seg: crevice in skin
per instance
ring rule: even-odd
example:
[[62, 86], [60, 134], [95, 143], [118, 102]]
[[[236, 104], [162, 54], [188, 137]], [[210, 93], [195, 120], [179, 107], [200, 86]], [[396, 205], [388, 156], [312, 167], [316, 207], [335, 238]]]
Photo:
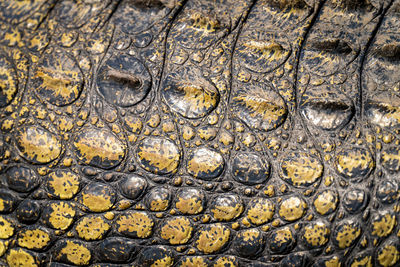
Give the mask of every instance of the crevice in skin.
[[156, 99], [158, 99], [159, 100], [157, 96], [159, 95], [158, 93], [160, 89], [161, 85], [161, 81], [163, 80], [164, 72], [165, 67], [167, 59], [167, 45], [169, 34], [170, 31], [174, 23], [174, 22], [185, 6], [188, 0], [186, 0], [182, 2], [182, 4], [171, 19], [166, 29], [164, 45], [164, 53], [162, 63], [160, 75], [160, 81], [157, 88], [156, 93]]
[[[27, 68], [26, 76], [27, 76], [23, 87], [19, 88], [19, 85], [18, 87], [18, 91], [21, 90], [20, 96], [20, 100], [18, 104], [15, 109], [17, 111], [21, 110], [24, 104], [24, 98], [30, 97], [29, 96], [28, 88], [31, 83], [33, 69], [32, 68], [32, 62], [29, 62]], [[40, 28], [43, 23], [45, 23], [46, 19], [49, 18], [52, 12], [60, 1], [63, 1], [61, 0], [56, 0], [53, 5], [48, 11], [45, 17], [40, 21], [35, 30], [35, 31]], [[49, 44], [52, 39], [53, 34], [49, 36]], [[16, 68], [15, 64], [17, 63], [13, 61], [12, 60], [12, 65]], [[44, 53], [48, 48], [47, 46], [41, 53]], [[18, 92], [15, 96], [16, 99], [18, 96]], [[37, 98], [35, 94], [32, 95], [36, 98]], [[36, 119], [35, 120], [35, 124], [37, 124]], [[17, 74], [18, 76], [18, 71], [21, 71], [19, 70], [18, 69]], [[18, 116], [19, 120], [20, 116]]]
[[[231, 67], [230, 65], [229, 84], [228, 83], [229, 88], [228, 95], [226, 99], [226, 104], [228, 105], [226, 108], [226, 114], [223, 121], [221, 122], [221, 126], [225, 121], [225, 120], [232, 117], [232, 115], [230, 111], [229, 110], [229, 104], [231, 100], [232, 91], [233, 79], [233, 59], [235, 50], [237, 43], [238, 40], [242, 30], [247, 20], [250, 13], [257, 2], [257, 0], [254, 0], [252, 4], [250, 6], [248, 10], [246, 15], [244, 17], [242, 22], [238, 26], [238, 31], [236, 36], [233, 41], [231, 53], [230, 57]], [[222, 127], [219, 127], [217, 131], [217, 137], [220, 133]]]
[[[220, 123], [220, 127], [218, 127], [216, 135], [217, 137], [221, 132], [223, 127], [222, 126], [224, 123], [228, 118], [228, 113], [230, 116], [229, 107], [228, 109], [232, 88], [232, 83], [233, 77], [232, 73], [233, 69], [233, 56], [236, 44], [240, 34], [241, 30], [251, 11], [257, 0], [253, 0], [241, 22], [239, 21], [238, 25], [224, 37], [224, 39], [228, 38], [229, 34], [233, 34], [231, 33], [238, 29], [236, 36], [233, 40], [232, 45], [231, 54], [229, 58], [231, 66], [230, 67], [230, 71], [228, 85], [229, 90], [226, 102], [225, 104], [228, 105], [224, 108], [226, 109], [225, 115], [223, 119]], [[175, 127], [177, 131], [179, 138], [180, 144], [184, 144], [185, 140], [182, 140], [182, 134], [180, 126], [179, 128], [177, 122], [173, 121]], [[182, 157], [184, 158], [184, 154], [185, 152], [183, 148], [181, 152], [182, 153]], [[220, 45], [223, 41], [223, 39], [219, 41]], [[218, 104], [222, 104], [221, 100]], [[167, 54], [168, 53], [165, 53], [165, 58]], [[160, 102], [162, 101], [159, 98]], [[164, 65], [163, 68], [164, 70]], [[160, 85], [161, 87], [161, 82]]]
[[[164, 45], [163, 43], [164, 49], [164, 54], [163, 56], [161, 70], [159, 76], [159, 81], [152, 104], [154, 104], [154, 101], [159, 100], [157, 101], [161, 101], [159, 94], [160, 88], [162, 84], [162, 81], [164, 77], [164, 72], [166, 64], [168, 51], [167, 50], [167, 46], [169, 34], [172, 27], [176, 19], [182, 11], [188, 1], [189, 0], [186, 0], [182, 2], [182, 3], [178, 10], [177, 10], [167, 26], [165, 36]], [[146, 122], [150, 113], [146, 113], [145, 120]]]
[[[232, 48], [232, 52], [230, 58], [231, 62], [230, 71], [229, 92], [227, 98], [227, 102], [226, 102], [228, 106], [226, 110], [226, 115], [223, 122], [222, 121], [221, 126], [225, 120], [229, 118], [233, 118], [234, 117], [231, 113], [228, 107], [231, 100], [232, 92], [233, 78], [233, 60], [236, 47], [238, 41], [242, 30], [244, 26], [247, 21], [248, 17], [252, 11], [258, 0], [254, 0], [252, 4], [250, 6], [247, 13], [244, 18], [242, 22], [239, 26], [237, 35], [233, 42]], [[269, 160], [273, 158], [269, 151], [268, 152], [262, 144], [263, 144], [259, 138], [259, 134], [249, 127], [243, 122], [240, 123], [243, 123], [248, 130], [254, 135], [258, 143], [261, 144], [262, 151], [264, 155], [263, 156], [267, 155], [266, 156]], [[218, 130], [217, 136], [219, 134], [220, 134], [222, 126]], [[270, 172], [270, 177], [272, 177], [272, 168], [271, 168]]]
[[[114, 14], [115, 14], [118, 9], [120, 5], [123, 1], [124, 0], [119, 0], [115, 6], [114, 5], [113, 9], [105, 20], [105, 22], [100, 24], [104, 25], [108, 23], [106, 22], [109, 22], [112, 18]], [[97, 29], [97, 26], [96, 29], [94, 31], [98, 30]]]
[[[229, 93], [227, 98], [227, 102], [228, 106], [231, 101], [233, 80], [234, 79], [233, 74], [233, 69], [234, 67], [233, 60], [237, 43], [239, 39], [242, 30], [248, 18], [254, 7], [257, 3], [259, 1], [255, 0], [251, 5], [247, 13], [238, 29], [238, 33], [233, 43], [232, 50], [231, 59], [230, 74], [229, 89], [230, 87]], [[270, 173], [268, 179], [268, 180], [272, 178], [274, 173], [274, 168], [271, 167], [272, 165], [272, 161], [273, 157], [271, 153], [264, 145], [260, 138], [259, 133], [260, 132], [256, 131], [250, 127], [244, 122], [240, 120], [237, 120], [244, 125], [251, 134], [253, 134], [256, 140], [256, 143], [260, 144], [261, 148], [262, 149], [260, 154], [264, 157], [267, 158], [269, 163], [270, 163]], [[227, 107], [226, 117], [234, 118], [233, 113], [232, 115], [230, 111]], [[276, 92], [274, 87], [273, 89], [275, 93]], [[218, 133], [221, 132], [219, 128]]]
[[297, 110], [298, 105], [299, 107], [300, 98], [298, 92], [297, 81], [298, 83], [298, 71], [300, 63], [300, 57], [304, 47], [304, 45], [311, 30], [320, 14], [321, 10], [327, 0], [323, 0], [319, 5], [315, 15], [312, 19], [310, 23], [310, 25], [307, 29], [303, 37], [303, 40], [300, 45], [296, 56], [297, 60], [294, 73], [294, 82], [295, 88], [294, 92], [295, 102], [294, 110], [296, 110], [297, 115], [300, 115], [298, 111]]
[[[297, 83], [298, 83], [298, 71], [300, 64], [300, 59], [302, 51], [303, 51], [304, 45], [311, 30], [317, 20], [326, 1], [325, 0], [320, 3], [316, 12], [316, 14], [312, 19], [309, 26], [304, 35], [303, 40], [299, 48], [297, 55], [297, 59], [294, 76], [294, 87], [295, 85], [294, 94], [295, 99], [294, 104], [295, 104], [294, 108], [296, 116], [296, 117], [301, 118], [298, 120], [301, 127], [305, 132], [307, 136], [311, 141], [315, 148], [321, 156], [323, 155], [322, 150], [318, 145], [313, 137], [306, 124], [298, 108], [297, 108], [300, 104], [300, 102], [301, 96], [299, 96]], [[325, 165], [324, 163], [324, 167], [326, 167]]]
[[[113, 8], [113, 9], [109, 15], [108, 18], [106, 18], [104, 23], [101, 23], [102, 28], [103, 27], [104, 27], [110, 22], [112, 17], [118, 9], [123, 0], [120, 0]], [[108, 53], [109, 50], [112, 45], [112, 42], [114, 38], [115, 30], [116, 29], [113, 29], [109, 44], [99, 61], [102, 65], [104, 59]], [[100, 25], [99, 23], [94, 30], [92, 34], [98, 30], [98, 26]], [[99, 65], [100, 67], [100, 64]]]
[[[376, 139], [376, 143], [379, 139], [373, 125], [366, 118], [364, 122], [365, 108], [365, 103], [362, 102], [369, 99], [365, 96], [369, 90], [364, 88], [363, 77], [365, 62], [370, 52], [375, 53], [372, 46], [377, 36], [387, 13], [396, 1], [397, 0], [391, 0], [386, 8], [382, 8], [378, 22], [370, 38], [367, 43], [365, 52], [361, 60], [359, 82], [359, 89], [357, 103], [359, 120], [367, 130], [372, 132]], [[377, 193], [379, 189], [380, 180], [375, 178], [383, 178], [383, 181], [390, 181], [390, 177], [386, 175], [389, 173], [386, 169], [386, 173], [379, 170], [379, 166], [383, 170], [382, 162], [380, 165], [379, 160], [382, 156], [382, 150], [374, 146], [370, 149], [374, 156], [376, 163], [375, 169], [371, 172], [368, 183], [366, 188], [376, 193], [371, 197], [378, 198]], [[372, 214], [379, 212], [382, 208], [382, 206], [374, 206], [371, 202], [366, 206], [365, 210], [369, 209], [369, 213]], [[393, 233], [380, 240], [381, 245], [385, 244]], [[365, 225], [370, 225], [372, 220], [371, 215], [365, 220]], [[390, 204], [394, 207], [399, 206], [400, 200], [398, 199]], [[365, 232], [361, 237], [369, 237]], [[373, 250], [378, 250], [378, 247], [372, 247]], [[361, 238], [356, 245], [357, 246], [361, 242]], [[384, 57], [390, 55], [388, 54], [382, 55]], [[371, 249], [371, 246], [365, 249]], [[396, 227], [392, 230], [395, 232]], [[383, 112], [387, 114], [387, 111]]]
[[372, 33], [372, 35], [368, 41], [366, 45], [365, 51], [361, 58], [360, 65], [359, 85], [359, 89], [357, 102], [356, 105], [358, 108], [358, 110], [356, 114], [360, 119], [361, 122], [363, 119], [364, 110], [363, 97], [364, 92], [362, 82], [363, 73], [364, 67], [364, 63], [370, 49], [370, 47], [375, 39], [375, 38], [384, 19], [386, 14], [394, 2], [394, 0], [391, 0], [387, 7], [383, 9], [378, 22], [375, 28]]
[[[254, 0], [252, 4], [250, 6], [247, 13], [244, 18], [242, 22], [239, 26], [237, 35], [233, 42], [232, 48], [232, 52], [230, 58], [231, 62], [230, 71], [230, 76], [229, 87], [230, 89], [228, 94], [227, 101], [228, 105], [229, 105], [231, 98], [233, 75], [233, 59], [237, 43], [238, 40], [242, 30], [247, 20], [249, 15], [253, 9], [257, 2], [257, 0]], [[231, 115], [228, 109], [227, 112], [228, 113]]]
[[[167, 59], [167, 45], [169, 33], [176, 19], [182, 11], [186, 4], [188, 0], [184, 0], [178, 10], [176, 11], [174, 15], [170, 20], [165, 30], [166, 31], [165, 36], [164, 44], [163, 45], [164, 49], [164, 53], [162, 61], [162, 65], [161, 70], [159, 76], [159, 82], [156, 89], [155, 90], [153, 100], [152, 98], [151, 103], [147, 109], [146, 113], [143, 119], [143, 123], [144, 122], [148, 121], [150, 115], [151, 116], [151, 112], [148, 112], [155, 103], [157, 101], [161, 101], [159, 92], [162, 85], [162, 82]], [[180, 147], [183, 143], [181, 139], [181, 134], [179, 131], [179, 127], [177, 127], [177, 123], [173, 122], [178, 134], [180, 144], [176, 144]], [[138, 136], [138, 141], [143, 135], [143, 129]], [[181, 157], [184, 158], [184, 151], [185, 150], [181, 149]], [[182, 163], [181, 161], [176, 169], [179, 169]], [[150, 96], [150, 91], [149, 94]]]
[[58, 2], [63, 1], [61, 0], [57, 0], [50, 8], [47, 13], [45, 17], [42, 18], [42, 19], [37, 26], [36, 29], [39, 29], [40, 27], [46, 20], [49, 16], [53, 9], [57, 6]]

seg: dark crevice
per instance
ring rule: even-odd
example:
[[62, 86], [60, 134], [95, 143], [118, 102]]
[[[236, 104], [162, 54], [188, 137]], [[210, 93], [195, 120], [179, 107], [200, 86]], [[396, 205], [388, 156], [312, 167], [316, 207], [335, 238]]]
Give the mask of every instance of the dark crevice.
[[[124, 0], [119, 0], [115, 5], [112, 10], [108, 16], [105, 20], [105, 21], [100, 24], [104, 25], [108, 23], [107, 22], [111, 20], [113, 16], [117, 11], [120, 5], [123, 1]], [[96, 28], [95, 31], [97, 30]]]
[[58, 3], [59, 2], [63, 0], [56, 0], [53, 5], [49, 8], [46, 15], [44, 16], [36, 27], [36, 29], [39, 29], [41, 26], [46, 20], [50, 15], [50, 14], [55, 8]]
[[[168, 52], [168, 44], [167, 46], [169, 33], [175, 21], [179, 15], [182, 11], [188, 1], [189, 0], [184, 0], [180, 5], [180, 7], [175, 12], [173, 16], [169, 21], [165, 27], [165, 38], [163, 46], [164, 52], [164, 53], [161, 66], [161, 70], [158, 77], [159, 77], [158, 85], [157, 86], [149, 106], [146, 110], [150, 111], [152, 107], [160, 101], [161, 102], [159, 98], [159, 92], [162, 85], [162, 82], [166, 65], [167, 58]], [[148, 121], [149, 117], [151, 114], [151, 112], [146, 112], [144, 119], [144, 121]], [[181, 147], [183, 143], [181, 139], [181, 135], [178, 131], [179, 140]], [[143, 131], [142, 130], [138, 137], [139, 141], [140, 139], [143, 135]], [[173, 122], [176, 129], [179, 131], [179, 127], [177, 127], [177, 123]], [[181, 157], [183, 158], [184, 156], [184, 152], [181, 148], [181, 153], [182, 153]], [[181, 162], [177, 168], [179, 169], [181, 164]], [[164, 34], [161, 30], [160, 34]]]
[[142, 81], [137, 77], [129, 73], [125, 73], [114, 69], [109, 69], [107, 72], [107, 79], [116, 83], [118, 83], [133, 89], [140, 88], [142, 85]]
[[386, 14], [394, 2], [394, 0], [390, 0], [392, 1], [386, 6], [388, 7], [384, 8], [380, 16], [379, 20], [368, 41], [366, 45], [364, 53], [362, 56], [360, 63], [359, 87], [358, 97], [356, 105], [358, 107], [357, 114], [361, 122], [363, 119], [363, 111], [364, 107], [363, 102], [363, 93], [364, 95], [362, 80], [364, 65], [365, 60], [367, 57], [370, 47], [375, 39], [375, 38], [384, 19]]
[[[105, 51], [102, 55], [100, 60], [99, 61], [98, 68], [102, 65], [102, 64], [108, 53], [113, 44], [114, 36], [116, 31], [115, 27], [112, 32], [112, 34], [110, 38], [110, 41]], [[105, 18], [106, 22], [102, 23], [103, 28], [107, 23], [112, 23], [111, 20], [112, 16], [116, 13], [120, 5], [123, 1], [124, 0], [119, 0], [115, 5], [109, 15], [107, 19], [106, 20]], [[98, 24], [95, 29], [94, 32], [98, 30], [97, 28]], [[99, 70], [97, 68], [96, 73], [99, 72], [97, 71]]]
[[162, 61], [161, 71], [159, 77], [161, 78], [160, 79], [156, 93], [158, 95], [159, 89], [160, 91], [161, 83], [162, 79], [163, 79], [165, 67], [167, 59], [167, 45], [169, 34], [170, 31], [176, 19], [179, 15], [185, 6], [188, 0], [184, 0], [181, 5], [170, 20], [169, 23], [169, 24], [166, 29], [164, 45], [164, 53]]
[[227, 104], [229, 105], [231, 98], [232, 93], [233, 69], [233, 59], [237, 43], [242, 30], [244, 26], [247, 21], [248, 17], [255, 5], [257, 1], [258, 0], [254, 0], [252, 4], [250, 6], [247, 13], [243, 19], [243, 21], [239, 24], [237, 36], [236, 37], [233, 41], [233, 42], [230, 59], [231, 64], [230, 68], [230, 72], [229, 91], [227, 98]]
[[299, 66], [300, 64], [301, 54], [304, 49], [304, 46], [306, 42], [308, 36], [311, 30], [318, 18], [323, 7], [325, 3], [325, 0], [321, 1], [317, 8], [316, 12], [310, 23], [310, 26], [309, 26], [304, 34], [303, 39], [297, 53], [297, 55], [295, 55], [297, 60], [295, 68], [294, 79], [295, 91], [294, 89], [295, 104], [294, 109], [296, 110], [299, 105], [300, 101], [297, 84], [298, 72]]
[[[238, 29], [238, 32], [236, 37], [234, 40], [232, 48], [230, 72], [230, 76], [229, 87], [230, 88], [229, 93], [227, 100], [228, 107], [231, 100], [232, 92], [233, 78], [233, 72], [234, 68], [233, 60], [236, 47], [238, 41], [242, 30], [247, 21], [248, 18], [254, 7], [257, 3], [259, 1], [255, 0], [251, 5], [247, 13]], [[261, 148], [264, 155], [265, 156], [270, 160], [273, 158], [272, 155], [269, 150], [265, 148], [262, 141], [261, 141], [259, 133], [250, 127], [244, 122], [241, 120], [239, 121], [245, 125], [245, 126], [249, 131], [249, 132], [253, 134], [255, 138], [257, 143], [259, 143]], [[227, 115], [229, 114], [230, 117], [234, 117], [233, 116], [227, 107]], [[270, 171], [270, 177], [272, 177], [273, 173], [273, 168], [271, 168]]]
[[[233, 40], [231, 51], [231, 54], [229, 59], [230, 61], [230, 70], [228, 88], [229, 88], [228, 93], [226, 100], [226, 106], [227, 104], [226, 111], [226, 115], [224, 119], [224, 120], [230, 118], [228, 117], [232, 117], [232, 115], [229, 110], [229, 104], [231, 100], [232, 91], [233, 79], [233, 59], [235, 50], [237, 43], [238, 40], [242, 30], [247, 20], [249, 15], [251, 12], [257, 1], [258, 0], [254, 0], [249, 7], [246, 13], [241, 22], [238, 23], [236, 36]], [[220, 133], [222, 127], [218, 127], [217, 137]], [[221, 126], [224, 123], [222, 122], [221, 122]]]
[[348, 43], [340, 39], [327, 39], [325, 40], [319, 40], [315, 42], [313, 42], [312, 47], [315, 49], [328, 52], [330, 53], [341, 54], [349, 54], [352, 52], [352, 48], [350, 47]]
[[[170, 31], [173, 26], [175, 21], [181, 12], [184, 8], [188, 0], [184, 0], [181, 4], [181, 5], [170, 20], [169, 21], [165, 28], [165, 39], [163, 43], [164, 54], [162, 60], [161, 66], [161, 70], [159, 74], [159, 79], [157, 87], [155, 91], [154, 99], [152, 101], [152, 105], [149, 106], [149, 111], [153, 104], [159, 101], [161, 102], [160, 98], [159, 97], [159, 92], [162, 85], [162, 83], [166, 66], [167, 59], [168, 53], [168, 40]], [[145, 117], [146, 122], [148, 118], [148, 114], [147, 113]]]
[[161, 9], [165, 6], [162, 1], [156, 0], [128, 0], [128, 2], [134, 6], [140, 9], [145, 8], [156, 8]]
[[[159, 95], [160, 89], [162, 85], [162, 82], [166, 65], [168, 50], [167, 52], [168, 45], [167, 45], [169, 33], [176, 19], [182, 11], [188, 1], [189, 0], [184, 0], [178, 10], [175, 13], [172, 19], [171, 19], [167, 29], [166, 29], [164, 45], [164, 54], [162, 62], [162, 66], [159, 78], [160, 79], [158, 85], [157, 89], [155, 93], [155, 101], [152, 102], [153, 104], [158, 102], [159, 100], [161, 106], [161, 99], [159, 99]], [[180, 130], [176, 121], [172, 120], [172, 121], [177, 132], [179, 143], [180, 144], [177, 144], [181, 149], [180, 148], [181, 154], [181, 159], [185, 158], [185, 150], [181, 148], [183, 147], [184, 142], [182, 139], [182, 133], [178, 131]], [[182, 167], [183, 162], [182, 159], [177, 167], [177, 171], [178, 170]], [[148, 117], [147, 113], [145, 117], [147, 122]]]
[[300, 104], [300, 97], [301, 97], [298, 91], [298, 85], [297, 87], [298, 79], [298, 72], [300, 64], [301, 56], [301, 54], [303, 50], [308, 36], [312, 28], [316, 22], [318, 18], [325, 3], [325, 0], [320, 2], [319, 6], [318, 6], [315, 14], [310, 23], [310, 25], [306, 31], [304, 35], [303, 40], [299, 48], [296, 56], [297, 58], [294, 77], [294, 81], [295, 89], [294, 87], [295, 106], [294, 106], [296, 117], [300, 118], [299, 119], [298, 121], [301, 126], [301, 127], [305, 132], [307, 136], [311, 141], [313, 145], [320, 155], [323, 155], [322, 150], [316, 142], [310, 131], [307, 126], [298, 108]]

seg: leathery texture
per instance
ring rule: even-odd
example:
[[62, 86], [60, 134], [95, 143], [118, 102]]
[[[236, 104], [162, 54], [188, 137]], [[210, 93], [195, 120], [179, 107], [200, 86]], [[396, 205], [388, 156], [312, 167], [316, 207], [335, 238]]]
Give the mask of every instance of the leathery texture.
[[400, 204], [400, 0], [15, 0], [0, 2], [0, 266], [99, 266], [227, 267], [240, 266], [263, 267], [278, 266], [313, 267], [400, 266]]

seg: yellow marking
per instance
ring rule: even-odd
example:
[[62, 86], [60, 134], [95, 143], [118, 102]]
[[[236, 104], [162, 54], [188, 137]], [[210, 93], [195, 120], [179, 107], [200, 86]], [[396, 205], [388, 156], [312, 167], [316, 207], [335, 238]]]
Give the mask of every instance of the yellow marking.
[[193, 228], [190, 222], [187, 218], [182, 217], [178, 217], [169, 220], [165, 222], [165, 224], [161, 229], [161, 238], [168, 240], [170, 244], [174, 245], [187, 243], [191, 237], [192, 232]]
[[73, 197], [78, 191], [79, 189], [80, 181], [79, 177], [75, 173], [68, 171], [61, 171], [57, 172], [54, 172], [50, 173], [48, 177], [48, 181], [47, 185], [54, 195], [61, 199], [69, 199]]
[[72, 205], [69, 204], [65, 202], [60, 202], [58, 203], [52, 203], [50, 206], [53, 211], [50, 213], [49, 218], [49, 222], [53, 228], [61, 230], [65, 230], [66, 229], [71, 225], [74, 220], [74, 217], [76, 213], [72, 206]]
[[142, 238], [146, 238], [151, 235], [153, 226], [154, 226], [154, 222], [146, 213], [142, 212], [137, 212], [129, 211], [123, 215], [118, 218], [116, 222], [118, 231], [124, 233], [124, 232], [129, 233], [133, 233], [133, 235]]
[[279, 215], [284, 219], [288, 221], [294, 221], [303, 217], [306, 211], [307, 207], [307, 203], [302, 199], [298, 197], [291, 197], [281, 202], [279, 210]]
[[63, 256], [66, 256], [69, 262], [70, 262], [76, 265], [80, 266], [89, 264], [91, 258], [91, 254], [90, 250], [83, 245], [72, 241], [67, 240], [66, 242], [66, 246], [62, 248], [58, 255], [56, 255], [56, 258], [59, 259]]
[[57, 158], [61, 153], [61, 143], [56, 136], [45, 130], [37, 126], [28, 126], [18, 130], [16, 138], [19, 148], [21, 152], [28, 160], [32, 161], [36, 161], [40, 163], [48, 163], [52, 161]]
[[31, 230], [24, 230], [21, 232], [19, 234], [18, 242], [19, 246], [30, 249], [40, 249], [46, 247], [49, 243], [51, 239], [50, 240], [50, 235], [46, 232], [40, 229], [33, 229]]
[[75, 228], [77, 232], [79, 237], [85, 240], [89, 241], [94, 240], [101, 240], [110, 228], [111, 227], [102, 217], [93, 215], [95, 216], [89, 216], [85, 217], [79, 221]]
[[199, 232], [199, 236], [196, 242], [196, 245], [198, 249], [202, 252], [207, 254], [216, 252], [220, 250], [229, 240], [230, 235], [230, 231], [229, 228], [221, 224], [213, 224], [208, 226], [210, 227], [210, 228], [206, 230], [200, 230]]
[[31, 254], [24, 250], [20, 248], [14, 248], [12, 249], [11, 249], [6, 257], [7, 263], [10, 267], [38, 267], [38, 265], [35, 259]]
[[12, 236], [13, 236], [14, 232], [14, 227], [12, 223], [8, 220], [7, 220], [5, 216], [0, 216], [0, 239], [6, 239]]

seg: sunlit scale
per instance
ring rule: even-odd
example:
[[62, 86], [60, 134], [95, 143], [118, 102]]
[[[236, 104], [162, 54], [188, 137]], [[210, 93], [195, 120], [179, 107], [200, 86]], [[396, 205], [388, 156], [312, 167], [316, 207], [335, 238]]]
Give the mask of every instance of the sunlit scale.
[[117, 231], [124, 235], [129, 237], [140, 238], [146, 238], [152, 234], [152, 230], [154, 222], [151, 218], [147, 213], [143, 212], [129, 211], [121, 214], [116, 221], [115, 224]]
[[314, 183], [319, 179], [320, 179], [323, 173], [323, 166], [317, 157], [308, 154], [303, 152], [293, 152], [284, 157], [281, 161], [280, 175], [282, 178], [284, 180], [290, 184], [296, 186], [308, 186]]
[[319, 214], [323, 215], [327, 215], [332, 213], [336, 210], [338, 203], [338, 194], [335, 192], [331, 190], [324, 190], [316, 195], [313, 202], [313, 205], [315, 209]]
[[243, 209], [243, 205], [239, 199], [238, 196], [234, 195], [225, 195], [223, 196], [218, 196], [218, 197], [214, 199], [213, 203], [211, 205], [211, 211], [215, 219], [219, 221], [229, 221], [238, 217], [242, 213]]
[[91, 252], [86, 246], [86, 244], [73, 240], [62, 240], [56, 243], [55, 258], [59, 261], [77, 266], [87, 265], [89, 263], [92, 256]]
[[335, 163], [337, 171], [342, 175], [347, 178], [362, 178], [368, 175], [372, 170], [375, 166], [375, 162], [370, 152], [363, 148], [355, 147], [351, 149], [344, 149], [339, 152], [336, 156], [336, 161]]
[[309, 68], [309, 71], [320, 76], [325, 76], [332, 75], [340, 69], [347, 65], [357, 54], [357, 48], [352, 47], [346, 40], [342, 40], [333, 38], [326, 40], [315, 40], [315, 44], [310, 43], [308, 48], [306, 47], [304, 55], [304, 62], [308, 63], [305, 68]]
[[205, 267], [209, 266], [209, 262], [206, 257], [196, 256], [184, 256], [178, 265], [180, 267], [189, 267], [194, 266]]
[[385, 128], [397, 128], [400, 124], [400, 100], [399, 96], [393, 94], [393, 95], [386, 93], [382, 93], [368, 99], [365, 111], [366, 115], [371, 122], [371, 123], [379, 126]]
[[187, 168], [189, 173], [195, 177], [206, 180], [210, 180], [219, 176], [224, 169], [225, 162], [221, 154], [213, 150], [206, 148], [199, 148], [192, 152], [189, 157], [187, 164]]
[[175, 173], [177, 169], [180, 162], [181, 157], [179, 148], [177, 146], [174, 142], [167, 139], [155, 138], [147, 138], [139, 144], [136, 152], [138, 160], [141, 166], [148, 171], [153, 173], [162, 175], [166, 174]]
[[41, 249], [45, 247], [50, 244], [51, 238], [51, 237], [48, 231], [38, 228], [37, 229], [33, 228], [29, 228], [23, 230], [19, 232], [19, 236], [18, 241], [19, 246], [30, 249]]
[[217, 252], [225, 246], [229, 240], [230, 234], [230, 229], [222, 224], [210, 224], [212, 225], [205, 226], [199, 230], [199, 235], [196, 241], [196, 245], [199, 250], [203, 252], [208, 254]]
[[385, 168], [391, 171], [399, 171], [400, 169], [400, 149], [396, 146], [391, 146], [382, 150], [381, 158], [381, 162], [384, 168]]
[[350, 122], [355, 112], [354, 103], [349, 98], [344, 95], [333, 92], [332, 88], [327, 87], [315, 92], [306, 92], [303, 96], [300, 105], [301, 113], [310, 124], [322, 129], [330, 131], [340, 129]]
[[319, 248], [327, 244], [329, 240], [329, 238], [331, 231], [328, 227], [324, 222], [319, 221], [314, 223], [310, 223], [305, 226], [304, 231], [302, 235], [302, 239], [306, 246], [310, 248]]
[[112, 188], [107, 185], [105, 185], [98, 183], [94, 183], [87, 186], [82, 190], [80, 198], [80, 202], [87, 208], [91, 211], [96, 212], [102, 212], [110, 209], [114, 203], [116, 198], [115, 192]]
[[109, 130], [89, 129], [85, 129], [77, 135], [74, 140], [73, 143], [77, 157], [82, 163], [106, 169], [114, 167], [120, 163], [124, 157], [126, 152], [125, 153], [126, 146], [113, 134]]
[[259, 130], [268, 131], [278, 128], [285, 120], [288, 112], [286, 104], [281, 96], [271, 88], [262, 84], [256, 83], [252, 84], [247, 84], [243, 85], [243, 88], [239, 88], [233, 97], [233, 110], [236, 116], [252, 128]]
[[39, 126], [26, 126], [18, 130], [16, 134], [16, 138], [17, 146], [23, 156], [29, 161], [40, 164], [48, 163], [58, 158], [61, 153], [62, 145], [58, 137], [43, 128]]
[[340, 249], [344, 249], [353, 246], [361, 235], [362, 231], [360, 224], [356, 221], [350, 220], [346, 220], [339, 223], [338, 224], [335, 228], [332, 233], [332, 237], [334, 244], [340, 248]]
[[102, 217], [93, 215], [89, 215], [89, 216], [82, 218], [77, 224], [75, 228], [76, 231], [81, 239], [89, 241], [94, 240], [99, 240], [103, 238], [110, 228], [110, 224], [107, 223]]
[[222, 18], [216, 18], [208, 14], [204, 14], [197, 12], [193, 12], [192, 14], [188, 14], [187, 17], [182, 18], [177, 22], [179, 22], [172, 30], [172, 36], [179, 41], [179, 44], [184, 47], [189, 48], [203, 49], [209, 47], [215, 39], [221, 38], [223, 36], [228, 32], [227, 25], [223, 25]]
[[65, 230], [74, 222], [74, 218], [76, 214], [76, 209], [70, 204], [66, 202], [53, 202], [48, 205], [43, 212], [44, 222], [45, 220], [46, 225], [52, 228], [59, 230]]
[[292, 196], [282, 201], [279, 208], [279, 216], [288, 221], [295, 221], [303, 217], [306, 211], [307, 207], [307, 203], [301, 198], [296, 196]]
[[232, 165], [232, 174], [235, 179], [242, 183], [251, 185], [258, 184], [265, 182], [269, 178], [270, 172], [270, 168], [269, 163], [258, 156], [254, 154], [246, 154], [240, 153], [242, 154], [237, 154], [233, 160]]
[[49, 174], [47, 184], [48, 191], [53, 195], [61, 199], [69, 199], [73, 197], [78, 191], [80, 186], [80, 180], [78, 175], [72, 172], [68, 171], [59, 170]]
[[22, 265], [31, 266], [39, 266], [36, 259], [35, 258], [32, 254], [26, 250], [20, 248], [16, 248], [14, 249], [10, 249], [6, 257], [7, 264], [10, 266], [24, 266]]
[[162, 187], [156, 187], [149, 191], [145, 197], [144, 202], [148, 209], [152, 211], [164, 211], [169, 207], [171, 200], [171, 194], [168, 188]]
[[274, 203], [270, 200], [263, 198], [253, 198], [248, 204], [247, 217], [253, 224], [258, 225], [263, 224], [269, 221], [273, 218], [275, 211], [275, 207]]
[[182, 217], [178, 217], [174, 219], [166, 220], [164, 223], [161, 227], [161, 237], [164, 239], [169, 241], [169, 243], [174, 245], [179, 244], [184, 244], [188, 242], [188, 241], [191, 237], [193, 229], [191, 222], [186, 218]]
[[34, 72], [32, 81], [32, 85], [40, 98], [47, 101], [53, 105], [62, 106], [70, 104], [78, 98], [83, 89], [84, 83], [82, 72], [78, 66], [77, 62], [65, 53], [57, 52], [44, 57]]
[[291, 228], [289, 227], [283, 227], [285, 228], [278, 229], [273, 231], [269, 236], [270, 240], [268, 243], [271, 250], [275, 253], [285, 253], [287, 252], [294, 247], [296, 240], [296, 238]]
[[175, 112], [186, 118], [195, 119], [201, 118], [207, 115], [218, 106], [220, 95], [214, 84], [213, 84], [200, 75], [200, 71], [184, 69], [178, 72], [169, 74], [164, 81], [162, 91], [162, 97], [166, 104]]
[[189, 189], [184, 189], [178, 192], [176, 200], [175, 206], [177, 210], [184, 214], [189, 214], [191, 215], [201, 213], [204, 209], [204, 203], [206, 199], [205, 194], [201, 191], [197, 189], [191, 188]]
[[242, 60], [245, 67], [252, 71], [257, 72], [265, 73], [275, 69], [284, 63], [290, 54], [291, 50], [289, 44], [285, 43], [280, 43], [274, 40], [277, 38], [272, 34], [265, 34], [265, 36], [261, 36], [266, 40], [257, 40], [251, 39], [245, 40], [241, 40], [237, 48], [236, 52], [238, 57]]

